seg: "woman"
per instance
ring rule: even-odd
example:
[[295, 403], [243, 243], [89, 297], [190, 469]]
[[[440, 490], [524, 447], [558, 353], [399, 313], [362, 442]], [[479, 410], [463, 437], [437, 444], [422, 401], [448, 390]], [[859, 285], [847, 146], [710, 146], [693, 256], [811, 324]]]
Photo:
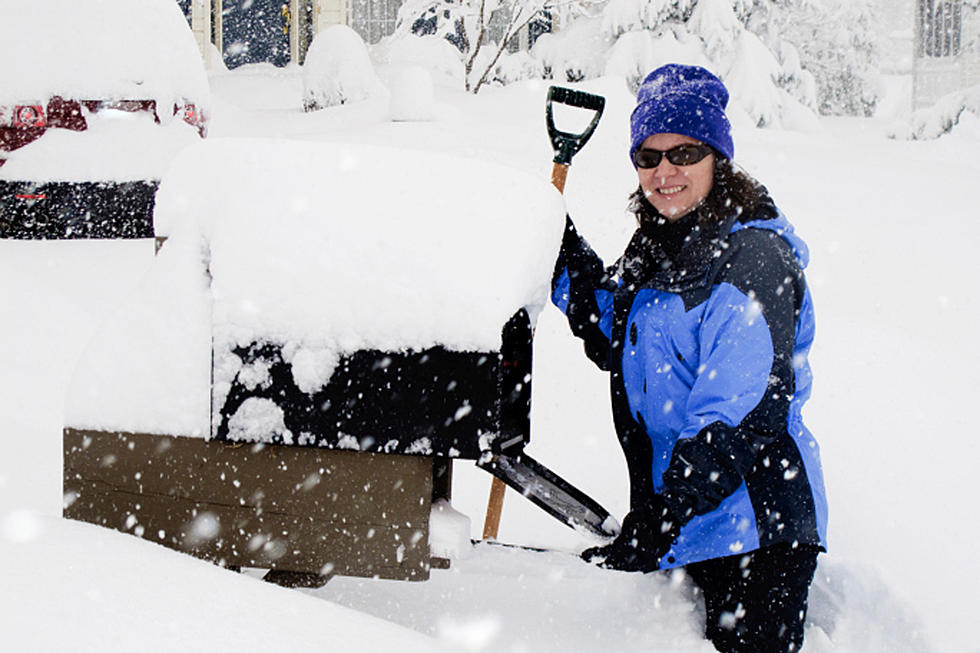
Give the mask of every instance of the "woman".
[[654, 71], [643, 81], [631, 120], [631, 155], [640, 183], [630, 202], [639, 226], [621, 258], [607, 269], [568, 221], [555, 273], [553, 300], [566, 315], [574, 333], [584, 340], [587, 355], [610, 376], [615, 427], [629, 466], [632, 502], [621, 533], [611, 544], [584, 551], [583, 558], [608, 568], [642, 572], [683, 566], [705, 596], [707, 636], [721, 652], [795, 652], [801, 647], [808, 589], [825, 540], [826, 504], [817, 446], [800, 417], [812, 381], [806, 356], [813, 337], [813, 311], [803, 272], [808, 250], [759, 183], [733, 166], [733, 144], [725, 111], [729, 94], [720, 80], [703, 68], [670, 64]]

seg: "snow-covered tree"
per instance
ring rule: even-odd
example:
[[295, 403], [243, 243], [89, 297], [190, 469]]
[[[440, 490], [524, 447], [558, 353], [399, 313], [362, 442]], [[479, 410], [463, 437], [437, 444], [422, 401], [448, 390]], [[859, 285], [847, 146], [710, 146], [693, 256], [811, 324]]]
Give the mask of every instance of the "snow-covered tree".
[[870, 0], [777, 0], [774, 23], [783, 39], [793, 44], [799, 53], [801, 66], [814, 76], [816, 83], [817, 107], [823, 115], [872, 115], [879, 95], [877, 77], [879, 37], [875, 27], [875, 12]]
[[[602, 75], [622, 75], [634, 89], [653, 68], [671, 61], [706, 66], [726, 81], [736, 101], [758, 125], [797, 124], [809, 113], [869, 115], [877, 99], [875, 80], [877, 37], [872, 25], [871, 0], [408, 0], [399, 12], [398, 34], [433, 34], [455, 45], [464, 63], [466, 88], [474, 92], [490, 81], [505, 83], [518, 79], [537, 76], [572, 82]], [[508, 53], [521, 30], [547, 10], [566, 14], [559, 33], [542, 35], [530, 53]]]
[[634, 88], [651, 69], [671, 61], [706, 66], [720, 76], [729, 87], [735, 99], [759, 125], [779, 124], [816, 106], [813, 80], [802, 67], [798, 51], [781, 37], [771, 18], [778, 9], [773, 0], [610, 0], [602, 16], [601, 34], [611, 43], [603, 74], [623, 74]]
[[[493, 78], [501, 59], [523, 31], [535, 20], [540, 20], [543, 13], [555, 8], [558, 0], [409, 0], [400, 7], [395, 37], [404, 36], [409, 33], [417, 35], [435, 35], [446, 39], [457, 48], [464, 63], [466, 89], [475, 93], [485, 84]], [[530, 67], [530, 72], [517, 72], [518, 77], [536, 74], [540, 68], [525, 55], [521, 63], [509, 62], [512, 69], [514, 65]]]
[[729, 84], [735, 97], [760, 125], [783, 121], [801, 105], [828, 114], [868, 115], [877, 101], [876, 74], [877, 34], [873, 27], [872, 0], [609, 0], [603, 13], [602, 32], [611, 42], [610, 62], [616, 68], [605, 72], [625, 73], [632, 82], [655, 65], [666, 62], [660, 57], [665, 49], [672, 52], [671, 60], [706, 64]]
[[952, 131], [960, 124], [969, 121], [980, 126], [980, 84], [961, 90], [955, 91], [940, 98], [931, 106], [914, 112], [908, 124], [894, 127], [889, 135], [893, 138], [899, 138], [913, 140], [923, 140], [937, 138]]

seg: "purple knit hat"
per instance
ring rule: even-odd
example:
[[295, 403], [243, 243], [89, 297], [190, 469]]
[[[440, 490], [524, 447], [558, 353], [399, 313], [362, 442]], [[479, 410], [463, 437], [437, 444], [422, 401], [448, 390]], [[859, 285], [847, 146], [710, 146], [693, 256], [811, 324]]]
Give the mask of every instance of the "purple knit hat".
[[725, 111], [729, 98], [729, 93], [720, 79], [703, 67], [675, 64], [667, 64], [651, 72], [639, 87], [636, 106], [631, 116], [631, 140], [630, 157], [649, 135], [661, 133], [675, 133], [688, 136], [711, 146], [727, 159], [733, 158], [734, 146], [731, 135], [731, 127]]

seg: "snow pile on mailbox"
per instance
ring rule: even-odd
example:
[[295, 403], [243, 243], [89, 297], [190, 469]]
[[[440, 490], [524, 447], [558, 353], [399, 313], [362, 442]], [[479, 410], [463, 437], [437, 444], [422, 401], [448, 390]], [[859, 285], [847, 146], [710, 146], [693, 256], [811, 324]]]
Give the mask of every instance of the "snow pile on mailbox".
[[[215, 352], [215, 400], [242, 368], [232, 349], [258, 341], [274, 342], [288, 355], [296, 385], [310, 394], [327, 382], [339, 357], [365, 348], [386, 351], [422, 350], [437, 345], [457, 351], [493, 351], [500, 348], [502, 326], [523, 306], [535, 317], [548, 298], [550, 279], [563, 228], [564, 206], [560, 196], [547, 182], [501, 165], [425, 152], [376, 146], [228, 139], [202, 143], [184, 151], [160, 185], [155, 215], [156, 233], [170, 236], [138, 297], [113, 320], [80, 364], [67, 404], [67, 426], [186, 435], [207, 434], [211, 343]], [[257, 368], [255, 384], [266, 382]]]

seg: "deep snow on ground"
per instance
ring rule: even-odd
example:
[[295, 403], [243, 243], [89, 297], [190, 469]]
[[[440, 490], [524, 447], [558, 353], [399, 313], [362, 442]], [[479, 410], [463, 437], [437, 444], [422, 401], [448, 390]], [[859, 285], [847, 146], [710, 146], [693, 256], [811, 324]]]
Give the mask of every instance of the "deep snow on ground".
[[[823, 556], [812, 594], [807, 653], [883, 651], [980, 651], [971, 629], [980, 572], [973, 474], [980, 452], [971, 418], [980, 367], [980, 348], [972, 334], [980, 309], [971, 287], [979, 272], [973, 250], [980, 231], [969, 192], [980, 176], [977, 133], [962, 130], [940, 140], [914, 143], [886, 140], [884, 120], [823, 120], [815, 133], [757, 130], [736, 122], [736, 159], [766, 184], [811, 248], [810, 282], [817, 310], [817, 340], [812, 353], [814, 391], [804, 416], [821, 445], [830, 502], [830, 554]], [[0, 431], [4, 448], [0, 470], [0, 648], [12, 650], [324, 650], [432, 650], [441, 641], [450, 651], [711, 651], [701, 638], [698, 608], [683, 577], [600, 572], [563, 553], [541, 554], [484, 545], [420, 584], [339, 578], [314, 591], [285, 591], [112, 531], [61, 521], [61, 405], [75, 363], [103, 317], [135, 289], [154, 258], [148, 242], [0, 242], [0, 362]], [[249, 135], [382, 144], [486, 159], [548, 178], [551, 156], [543, 122], [545, 83], [524, 83], [471, 96], [438, 88], [432, 123], [391, 123], [384, 98], [304, 115], [299, 70], [257, 66], [212, 76], [213, 137]], [[604, 377], [590, 366], [555, 310], [546, 310], [538, 321], [530, 453], [621, 516], [627, 501], [625, 468], [612, 432]], [[624, 198], [635, 182], [626, 154], [626, 119], [632, 101], [618, 79], [602, 79], [582, 87], [607, 96], [607, 111], [592, 142], [575, 158], [565, 197], [581, 230], [609, 260], [624, 246], [632, 225], [623, 213]], [[576, 551], [588, 543], [512, 493], [507, 494], [499, 539]], [[478, 536], [491, 477], [462, 461], [455, 468], [454, 505], [469, 515]], [[412, 164], [405, 161], [378, 161], [379, 179]]]

